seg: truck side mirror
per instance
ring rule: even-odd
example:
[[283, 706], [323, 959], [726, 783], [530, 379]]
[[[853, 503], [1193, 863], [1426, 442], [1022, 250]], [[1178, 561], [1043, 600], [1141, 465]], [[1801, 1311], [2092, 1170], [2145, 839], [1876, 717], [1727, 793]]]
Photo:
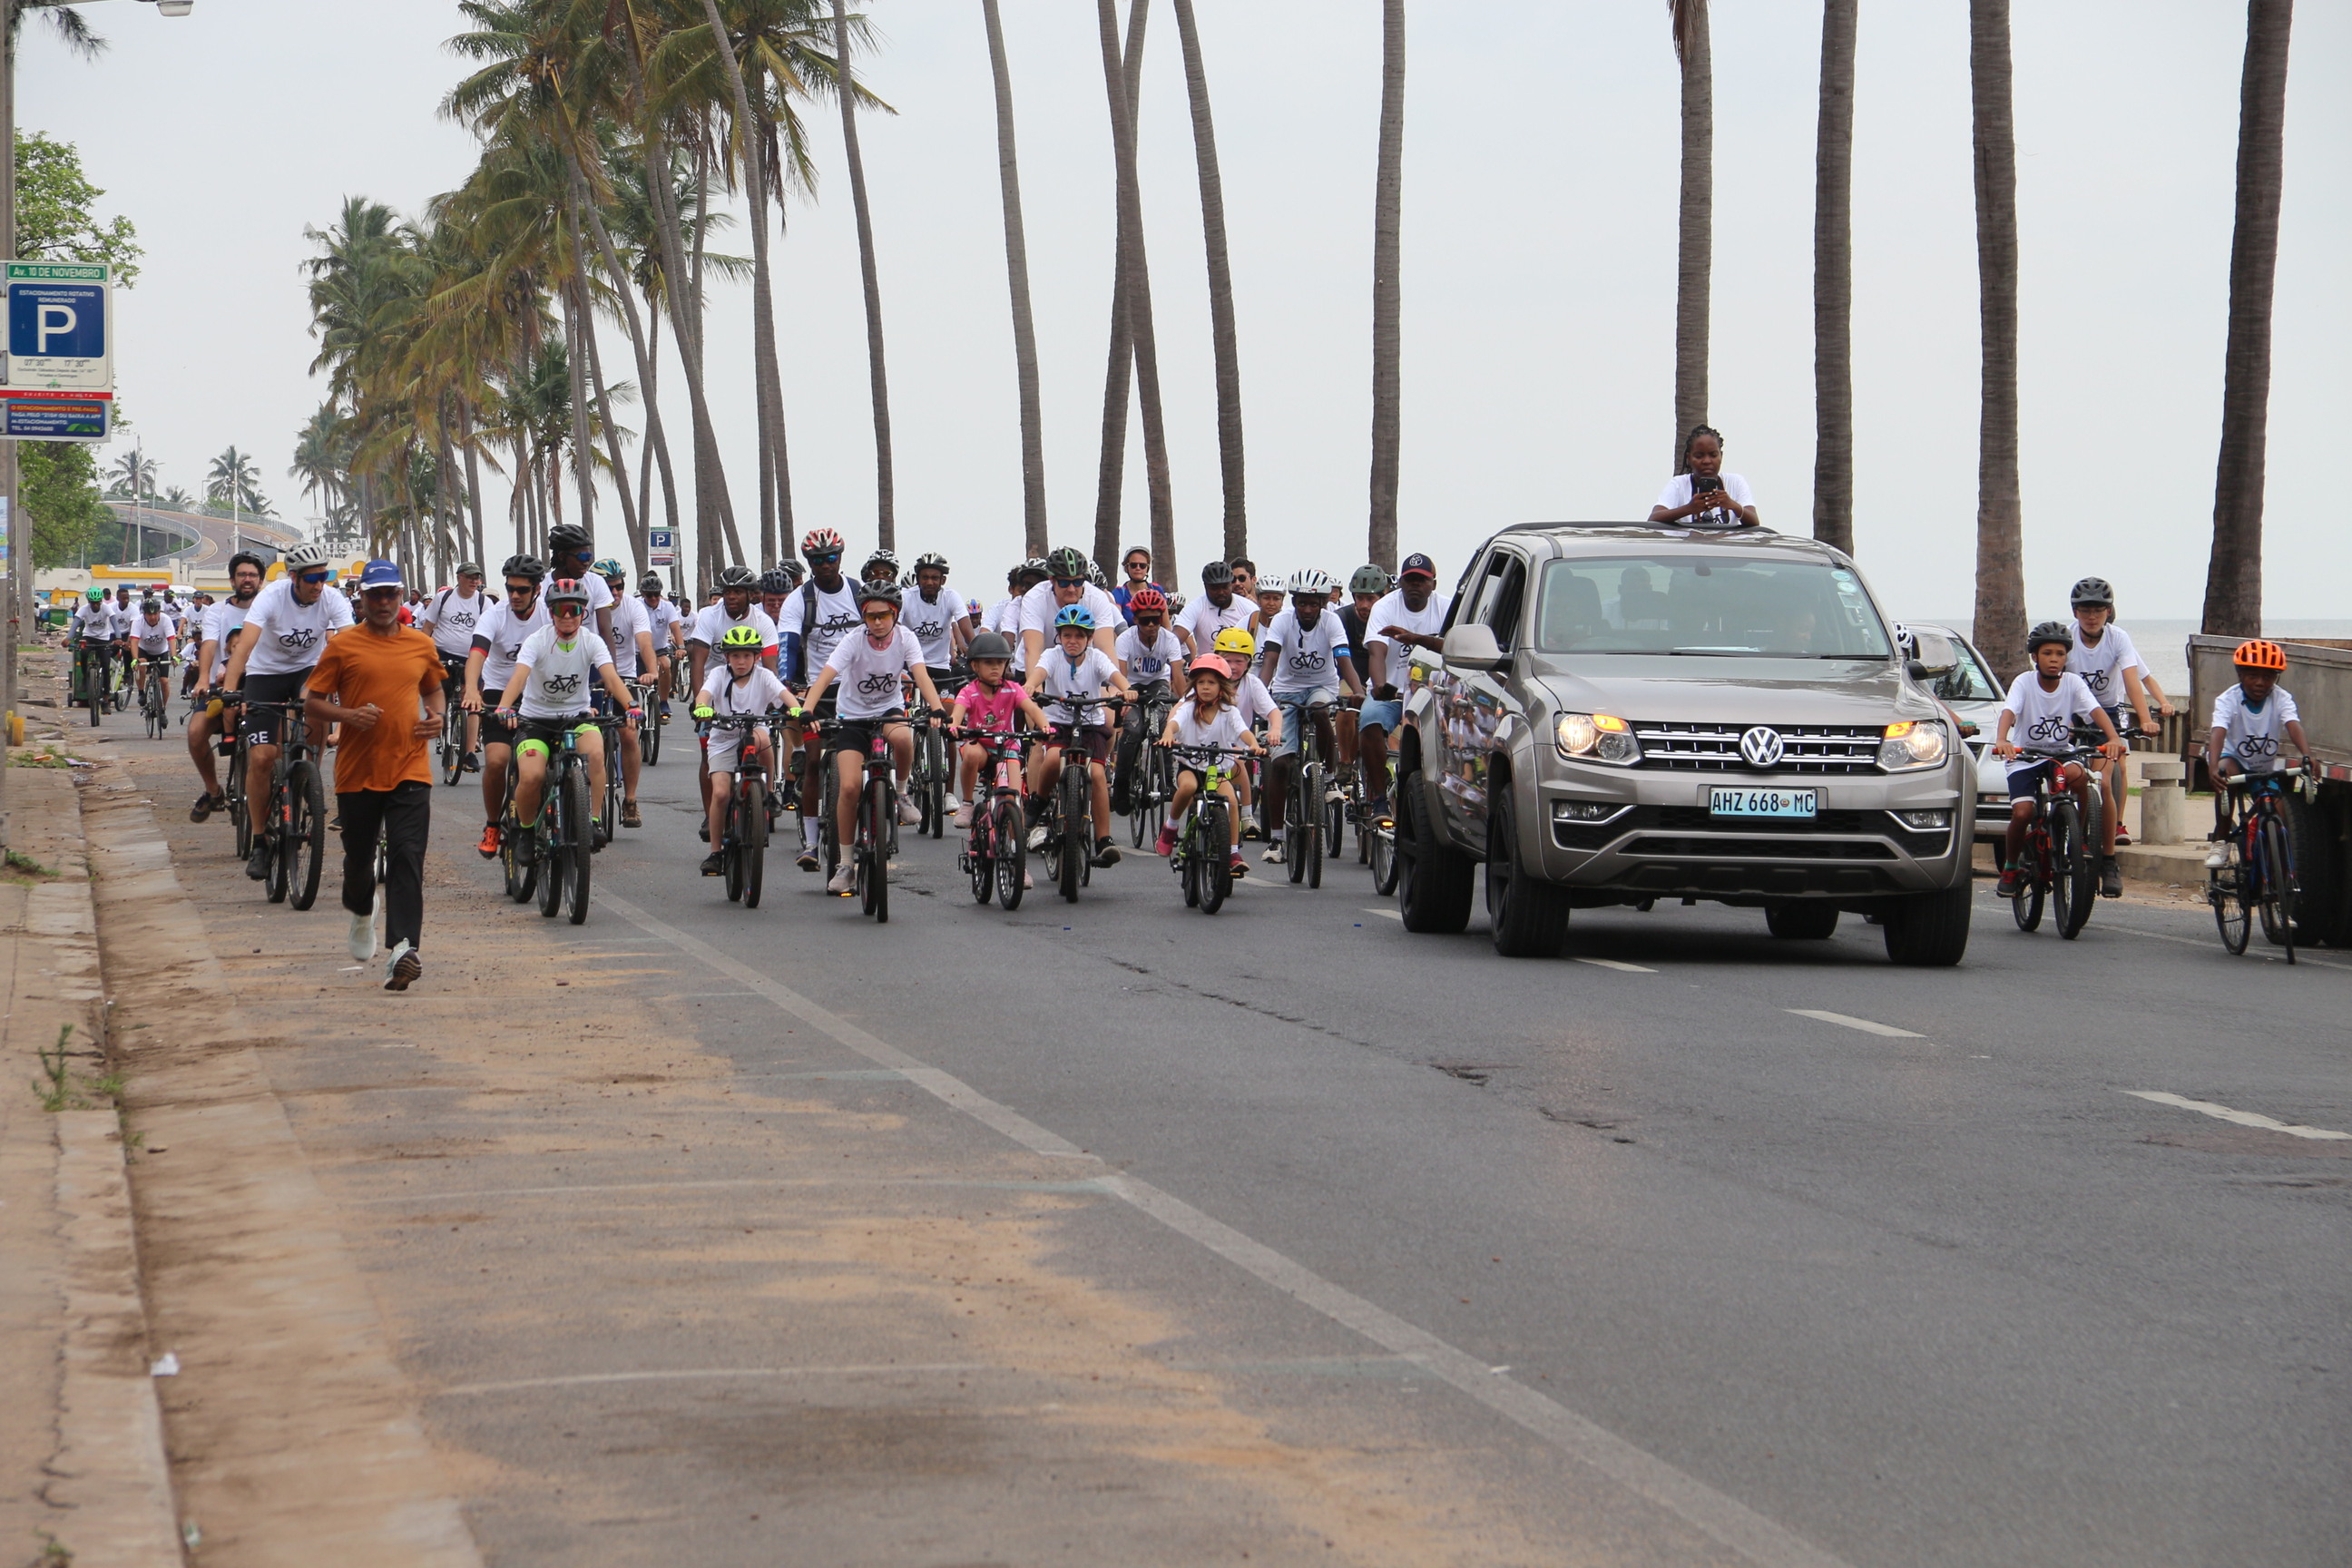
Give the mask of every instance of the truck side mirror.
[[1491, 629], [1483, 624], [1469, 623], [1454, 626], [1444, 633], [1441, 654], [1450, 668], [1491, 672], [1503, 668], [1508, 662], [1508, 658], [1500, 647]]
[[1915, 657], [1906, 663], [1906, 671], [1913, 679], [1925, 681], [1948, 674], [1958, 667], [1959, 660], [1958, 650], [1950, 639], [1937, 633], [1923, 630], [1913, 633], [1916, 647]]

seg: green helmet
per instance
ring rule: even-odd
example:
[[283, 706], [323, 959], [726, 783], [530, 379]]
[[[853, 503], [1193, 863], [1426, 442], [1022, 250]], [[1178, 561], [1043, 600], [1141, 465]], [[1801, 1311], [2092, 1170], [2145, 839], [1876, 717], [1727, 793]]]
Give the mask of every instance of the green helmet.
[[757, 653], [764, 648], [764, 640], [757, 626], [748, 624], [730, 626], [719, 640], [722, 652], [741, 648]]
[[100, 586], [93, 585], [87, 590], [86, 596], [89, 602], [94, 604], [102, 603], [106, 597], [105, 590]]
[[1075, 547], [1065, 546], [1054, 550], [1047, 558], [1046, 564], [1051, 576], [1060, 579], [1085, 579], [1087, 575], [1087, 563], [1086, 556]]

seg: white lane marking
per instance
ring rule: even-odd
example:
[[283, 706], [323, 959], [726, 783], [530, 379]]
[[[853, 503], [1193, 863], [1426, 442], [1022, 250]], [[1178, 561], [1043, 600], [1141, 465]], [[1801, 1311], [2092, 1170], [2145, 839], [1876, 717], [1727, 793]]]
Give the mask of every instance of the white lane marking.
[[[1506, 1418], [1707, 1534], [1759, 1568], [1847, 1568], [1843, 1561], [1752, 1509], [1523, 1384], [1490, 1372], [1489, 1364], [1316, 1274], [1297, 1262], [1140, 1178], [1118, 1173], [1098, 1177], [1100, 1188], [1250, 1274], [1417, 1365]], [[1099, 1158], [833, 1013], [772, 978], [625, 900], [599, 889], [594, 899], [646, 931], [750, 987], [871, 1061], [896, 1068], [937, 1098], [1039, 1154], [1100, 1162]]]
[[1916, 1032], [1866, 1019], [1831, 1011], [1801, 1008], [1788, 1008], [1785, 1012], [1883, 1037], [1912, 1038], [1927, 1037]]
[[2307, 1139], [2335, 1141], [2352, 1140], [2352, 1132], [2321, 1129], [2283, 1122], [2259, 1113], [2237, 1110], [2213, 1102], [2192, 1100], [2165, 1091], [2124, 1090], [2126, 1094], [2150, 1101], [2189, 1110], [2242, 1125], [2285, 1133]]
[[[2224, 952], [2214, 939], [2187, 937], [2170, 933], [2152, 931], [2109, 924], [2102, 927], [2102, 931], [2196, 947], [2220, 952]], [[2297, 965], [2309, 964], [2343, 971], [2352, 970], [2352, 965], [2315, 955], [2307, 949], [2299, 946], [2296, 951]], [[2250, 946], [2245, 956], [2273, 963], [2284, 963], [2284, 954], [2268, 951], [2259, 946]]]
[[1399, 910], [1382, 908], [1365, 908], [1360, 911], [1402, 922], [1402, 916]]
[[864, 1365], [662, 1370], [558, 1376], [453, 1385], [432, 1392], [436, 1395], [478, 1395], [566, 1387], [677, 1380], [727, 1380], [754, 1378], [816, 1378], [856, 1377], [898, 1374], [965, 1374], [1001, 1370], [987, 1363], [909, 1363], [898, 1365]]
[[1619, 972], [1639, 973], [1655, 973], [1660, 972], [1656, 969], [1622, 961], [1595, 957], [1576, 957], [1576, 962]]

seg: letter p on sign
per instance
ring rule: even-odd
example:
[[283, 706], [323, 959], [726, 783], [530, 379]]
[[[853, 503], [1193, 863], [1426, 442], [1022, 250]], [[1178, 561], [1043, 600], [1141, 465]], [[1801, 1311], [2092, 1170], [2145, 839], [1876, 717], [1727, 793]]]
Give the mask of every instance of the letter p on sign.
[[52, 337], [72, 338], [79, 323], [78, 312], [70, 306], [60, 302], [44, 300], [37, 306], [36, 353], [45, 355], [50, 353], [49, 343]]

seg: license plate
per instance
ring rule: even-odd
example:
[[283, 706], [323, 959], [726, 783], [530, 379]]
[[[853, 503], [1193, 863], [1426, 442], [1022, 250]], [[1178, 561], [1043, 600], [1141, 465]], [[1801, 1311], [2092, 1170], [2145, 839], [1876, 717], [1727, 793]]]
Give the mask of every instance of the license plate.
[[1808, 789], [1785, 790], [1724, 787], [1710, 789], [1709, 813], [1717, 816], [1795, 818], [1811, 818], [1817, 815], [1818, 791]]

